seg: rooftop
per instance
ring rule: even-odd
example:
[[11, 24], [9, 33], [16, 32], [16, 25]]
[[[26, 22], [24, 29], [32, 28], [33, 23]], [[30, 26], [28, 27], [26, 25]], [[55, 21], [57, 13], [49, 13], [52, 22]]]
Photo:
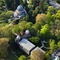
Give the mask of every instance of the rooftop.
[[37, 46], [34, 50], [33, 49], [31, 53], [36, 50], [40, 50], [43, 54], [47, 53], [45, 51], [38, 47]]
[[22, 39], [19, 43], [21, 47], [22, 45], [23, 49], [25, 49], [29, 52], [31, 49], [35, 47], [35, 45], [30, 42], [26, 39]]
[[60, 60], [60, 49], [56, 51], [51, 55], [51, 60], [57, 59], [57, 56]]

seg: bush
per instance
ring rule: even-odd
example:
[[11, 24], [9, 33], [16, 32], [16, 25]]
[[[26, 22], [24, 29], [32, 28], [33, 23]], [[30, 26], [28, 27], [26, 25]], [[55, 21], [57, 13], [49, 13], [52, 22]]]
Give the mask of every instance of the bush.
[[13, 15], [13, 11], [6, 11], [8, 12], [4, 12], [0, 14], [0, 19], [1, 17], [0, 21], [1, 19], [4, 20], [8, 19]]
[[21, 55], [18, 60], [27, 60], [26, 56], [22, 55]]
[[13, 11], [7, 11], [5, 14], [6, 18], [8, 19], [13, 15]]
[[18, 25], [15, 25], [14, 29], [13, 27], [13, 32], [18, 33], [20, 32], [20, 29]]
[[28, 30], [32, 27], [33, 23], [32, 22], [28, 22], [26, 25], [26, 29], [28, 29]]
[[0, 15], [3, 11], [0, 10]]
[[31, 37], [29, 40], [34, 43], [37, 44], [39, 42], [39, 38], [37, 37]]
[[27, 22], [26, 21], [22, 21], [19, 23], [19, 27], [21, 31], [25, 31], [26, 29], [26, 24]]
[[33, 29], [34, 27], [37, 31], [38, 30], [42, 27], [41, 26], [39, 22], [37, 22], [33, 25]]
[[31, 27], [30, 31], [32, 36], [36, 36], [37, 34], [37, 30], [35, 28]]

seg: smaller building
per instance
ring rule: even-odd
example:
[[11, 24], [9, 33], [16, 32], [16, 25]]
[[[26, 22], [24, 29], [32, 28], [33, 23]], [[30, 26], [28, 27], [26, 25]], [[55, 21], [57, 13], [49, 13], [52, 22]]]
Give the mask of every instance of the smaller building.
[[37, 47], [31, 51], [31, 55], [30, 55], [32, 60], [44, 60], [45, 56], [45, 54], [46, 52], [41, 49], [42, 48]]
[[31, 51], [31, 55], [33, 52], [33, 51], [40, 50], [43, 54], [47, 53], [45, 51], [38, 47], [37, 47]]
[[38, 50], [43, 53], [43, 56], [46, 52], [41, 49], [42, 48], [37, 47], [29, 41], [27, 39], [23, 39], [21, 40], [17, 43], [19, 45], [20, 49], [21, 49], [26, 53], [29, 55], [30, 54], [31, 54], [36, 50]]
[[23, 39], [19, 42], [18, 43], [20, 48], [29, 55], [31, 50], [36, 46], [30, 42], [26, 39]]
[[17, 17], [20, 18], [24, 17], [27, 13], [25, 9], [24, 9], [22, 5], [19, 5], [15, 11], [14, 13], [14, 17], [17, 18]]
[[59, 4], [56, 2], [52, 0], [49, 0], [49, 4], [53, 6], [55, 8], [60, 9], [60, 4]]
[[51, 56], [51, 60], [59, 60], [60, 58], [60, 49], [56, 50]]

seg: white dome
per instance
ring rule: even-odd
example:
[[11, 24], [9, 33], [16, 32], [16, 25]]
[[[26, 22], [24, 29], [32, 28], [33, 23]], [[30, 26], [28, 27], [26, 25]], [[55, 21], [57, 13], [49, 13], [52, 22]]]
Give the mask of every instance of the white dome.
[[29, 34], [30, 33], [28, 29], [27, 31], [26, 29], [25, 34]]

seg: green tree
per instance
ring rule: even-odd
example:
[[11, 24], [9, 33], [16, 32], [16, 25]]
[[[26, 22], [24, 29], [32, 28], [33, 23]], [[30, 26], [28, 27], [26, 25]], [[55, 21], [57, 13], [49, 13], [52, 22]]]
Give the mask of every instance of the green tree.
[[50, 30], [48, 25], [47, 24], [43, 26], [40, 32], [40, 35], [43, 40], [43, 38], [46, 39], [50, 37]]
[[58, 10], [55, 16], [55, 18], [60, 20], [60, 10]]
[[39, 40], [40, 41], [38, 37], [31, 37], [29, 40], [33, 43], [38, 44]]
[[56, 41], [51, 39], [49, 43], [50, 47], [50, 53], [52, 53], [56, 50], [57, 46], [55, 42]]
[[47, 12], [46, 17], [47, 15], [47, 18], [45, 22], [48, 24], [51, 24], [49, 23], [54, 22], [54, 20], [50, 12]]
[[5, 14], [6, 18], [8, 19], [13, 15], [13, 11], [7, 11]]
[[60, 48], [60, 40], [57, 44], [58, 48]]
[[36, 36], [37, 32], [37, 30], [35, 28], [31, 27], [30, 30], [32, 36]]
[[[5, 0], [6, 3], [9, 10], [10, 9], [15, 10], [18, 5], [20, 4], [20, 0]], [[23, 0], [21, 0], [21, 1], [22, 1]]]
[[26, 29], [30, 30], [31, 26], [32, 28], [33, 23], [31, 22], [27, 22], [26, 27]]
[[17, 59], [20, 60], [27, 60], [27, 57], [23, 55], [22, 55]]
[[45, 1], [43, 4], [43, 10], [46, 11], [48, 7], [49, 6], [47, 2]]
[[18, 25], [21, 31], [25, 31], [26, 29], [26, 23], [28, 22], [24, 21], [21, 21]]
[[36, 22], [32, 27], [36, 29], [37, 30], [41, 29], [41, 26], [40, 22]]
[[18, 25], [14, 26], [14, 28], [12, 30], [13, 33], [18, 33], [16, 34], [20, 33], [20, 29]]
[[53, 6], [49, 6], [47, 10], [47, 12], [50, 12], [52, 14], [56, 12], [56, 10]]
[[50, 59], [50, 55], [49, 51], [45, 54], [45, 58], [48, 60]]
[[8, 38], [0, 38], [0, 58], [3, 57], [7, 57], [8, 53], [7, 48], [8, 50], [8, 40], [9, 42]]

